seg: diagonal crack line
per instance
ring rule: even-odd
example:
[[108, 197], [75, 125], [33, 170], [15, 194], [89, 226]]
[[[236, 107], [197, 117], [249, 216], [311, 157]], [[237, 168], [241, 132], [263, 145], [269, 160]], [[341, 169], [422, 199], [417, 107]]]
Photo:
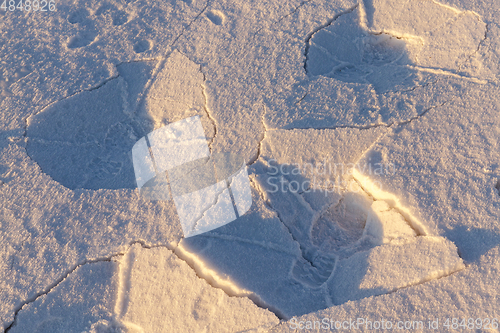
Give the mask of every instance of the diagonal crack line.
[[340, 17], [346, 14], [351, 13], [359, 6], [359, 2], [353, 6], [335, 15], [332, 19], [328, 21], [324, 24], [319, 26], [306, 37], [305, 44], [304, 56], [305, 58], [303, 67], [307, 74], [307, 68], [308, 56], [310, 45], [310, 41], [314, 34], [315, 34], [319, 31], [327, 27], [333, 23]]
[[[100, 88], [107, 83], [112, 80], [117, 79], [120, 75], [118, 74], [114, 76], [106, 79], [104, 81], [97, 85], [88, 89], [79, 90], [69, 95], [56, 100], [42, 107], [39, 111], [34, 114], [28, 116], [23, 119], [24, 125], [24, 129], [22, 137], [26, 138], [26, 134], [28, 125], [28, 120], [31, 116], [35, 116], [54, 104], [71, 97], [76, 95], [85, 91], [92, 91]], [[172, 51], [169, 51], [161, 60], [157, 66], [155, 72], [150, 79], [146, 85], [142, 93], [142, 96], [136, 107], [136, 112], [143, 105], [145, 98], [151, 87], [156, 78], [163, 68], [168, 58]], [[210, 4], [210, 0], [208, 0], [206, 4], [202, 9], [187, 25], [188, 26], [183, 27], [180, 33], [172, 42], [168, 47], [168, 50], [176, 44], [176, 43], [192, 25], [207, 9]], [[142, 59], [140, 60], [134, 60], [130, 61], [122, 62], [116, 65], [116, 67], [124, 63], [136, 62], [149, 61], [156, 60], [154, 59]]]
[[[46, 105], [41, 107], [38, 111], [34, 113], [29, 115], [23, 119], [24, 124], [23, 127], [23, 132], [22, 137], [26, 138], [27, 135], [28, 119], [37, 115], [45, 111], [49, 107], [57, 103], [67, 99], [84, 92], [94, 91], [100, 88], [106, 84], [111, 81], [119, 78], [121, 76], [118, 74], [108, 78], [99, 83], [95, 86], [91, 87], [87, 89], [82, 89], [74, 92], [68, 95], [51, 102]], [[126, 63], [145, 62], [149, 61], [153, 61], [155, 59], [143, 59], [139, 60], [126, 61], [115, 64], [115, 68], [117, 68], [121, 65]]]
[[75, 143], [63, 141], [51, 140], [46, 140], [41, 138], [31, 137], [29, 139], [34, 142], [41, 143], [39, 144], [54, 145], [66, 146], [79, 147], [85, 147], [97, 145], [100, 146], [100, 145], [97, 141], [89, 141], [81, 143]]
[[37, 115], [41, 113], [47, 109], [49, 107], [57, 103], [86, 91], [92, 91], [100, 88], [106, 84], [107, 83], [118, 78], [119, 74], [106, 79], [94, 87], [93, 87], [86, 89], [79, 90], [68, 95], [51, 102], [44, 106], [40, 108], [40, 110], [23, 118], [24, 125], [23, 126], [23, 131], [22, 138], [20, 138], [20, 139], [28, 137], [27, 136], [27, 129], [29, 125], [28, 122], [29, 118]]
[[214, 134], [209, 143], [209, 147], [211, 151], [212, 150], [212, 146], [214, 141], [215, 141], [217, 134], [217, 124], [216, 120], [211, 113], [209, 109], [208, 102], [208, 96], [206, 92], [207, 87], [206, 86], [205, 81], [206, 83], [206, 77], [202, 70], [201, 65], [200, 66], [200, 71], [203, 76], [203, 82], [201, 86], [202, 93], [204, 98], [204, 110], [208, 118], [211, 122], [214, 130]]
[[280, 253], [295, 256], [295, 254], [287, 249], [271, 243], [263, 241], [258, 241], [237, 236], [228, 235], [224, 234], [210, 233], [204, 233], [199, 237], [218, 239], [228, 241], [238, 242], [245, 243], [261, 247], [265, 249], [274, 251]]
[[27, 299], [19, 306], [14, 309], [14, 319], [10, 325], [5, 328], [4, 333], [8, 333], [17, 323], [17, 317], [19, 313], [23, 307], [36, 301], [40, 297], [46, 295], [63, 282], [68, 276], [74, 272], [79, 268], [85, 265], [100, 262], [112, 262], [114, 258], [123, 256], [129, 251], [131, 246], [138, 243], [144, 248], [165, 247], [173, 252], [175, 249], [175, 247], [165, 245], [147, 246], [144, 241], [140, 240], [130, 242], [128, 248], [124, 251], [104, 257], [93, 259], [88, 259], [74, 265], [60, 276], [58, 279], [48, 286], [42, 291]]
[[257, 151], [254, 157], [249, 161], [248, 165], [251, 165], [255, 163], [259, 158], [261, 153], [263, 141], [266, 139], [266, 135], [268, 130], [268, 127], [265, 121], [265, 117], [267, 113], [267, 108], [263, 103], [264, 108], [264, 112], [261, 116], [261, 121], [263, 129], [257, 148]]
[[[486, 84], [490, 81], [485, 80], [475, 77], [462, 74], [457, 74], [454, 70], [450, 70], [437, 67], [426, 67], [415, 65], [407, 65], [403, 67], [405, 67], [417, 71], [439, 75], [451, 77], [468, 81], [480, 84]], [[461, 68], [467, 61], [463, 61], [465, 62], [456, 69], [460, 72]]]
[[[484, 38], [482, 39], [477, 48], [476, 52], [479, 52], [480, 49], [482, 44], [484, 44], [488, 38], [488, 34], [490, 33], [490, 23], [486, 23], [485, 30]], [[491, 46], [488, 47], [488, 48], [489, 49]]]
[[203, 218], [209, 210], [217, 205], [221, 196], [222, 194], [223, 196], [224, 191], [229, 189], [228, 188], [226, 184], [225, 186], [221, 188], [216, 197], [214, 201], [214, 202], [201, 212], [200, 216], [198, 218], [197, 217], [195, 222], [191, 228], [191, 232], [195, 230], [196, 226], [197, 226], [199, 221], [203, 219]]
[[326, 130], [345, 129], [343, 128], [351, 129], [366, 130], [374, 128], [382, 127], [386, 127], [388, 128], [395, 124], [395, 123], [388, 124], [382, 123], [378, 123], [380, 124], [363, 125], [365, 126], [357, 125], [342, 125], [327, 127], [328, 126], [322, 127], [297, 127], [278, 129], [279, 130], [289, 131], [298, 130]]
[[312, 1], [313, 0], [303, 0], [299, 5], [295, 7], [295, 9], [291, 12], [283, 16], [274, 24], [279, 23], [284, 19], [292, 15], [297, 12], [300, 8]]
[[295, 105], [297, 105], [301, 102], [307, 97], [310, 92], [309, 89], [300, 99], [295, 102]]
[[299, 130], [331, 130], [348, 128], [351, 129], [366, 130], [379, 127], [394, 128], [411, 123], [411, 122], [424, 116], [431, 110], [441, 107], [450, 102], [451, 101], [446, 101], [436, 105], [432, 106], [426, 109], [419, 114], [406, 120], [402, 121], [395, 121], [387, 124], [383, 123], [362, 126], [354, 125], [343, 125], [327, 127], [298, 127], [279, 129], [280, 130], [288, 131]]
[[[286, 18], [294, 14], [295, 13], [302, 7], [313, 0], [302, 0], [300, 4], [295, 7], [292, 11], [282, 16], [275, 21], [270, 24], [271, 26], [279, 23]], [[264, 27], [261, 27], [255, 32], [253, 36], [255, 37], [258, 33], [264, 29]]]
[[287, 224], [283, 221], [281, 216], [278, 210], [276, 210], [266, 198], [259, 184], [251, 178], [250, 179], [251, 183], [255, 186], [252, 186], [258, 191], [259, 195], [268, 208], [275, 212], [278, 219], [283, 225], [287, 230], [291, 237], [293, 241], [297, 243], [301, 252], [301, 257], [313, 267], [316, 268], [315, 264], [310, 260], [305, 257], [306, 250], [304, 249], [302, 245], [294, 236], [291, 230]]
[[[411, 219], [409, 219], [407, 215], [402, 212], [398, 206], [391, 206], [390, 202], [387, 201], [389, 200], [383, 199], [378, 199], [370, 192], [366, 190], [366, 188], [361, 181], [357, 178], [356, 177], [352, 177], [352, 178], [360, 187], [364, 193], [365, 194], [374, 202], [379, 201], [383, 201], [387, 203], [389, 207], [389, 211], [393, 211], [397, 212], [404, 221], [406, 225], [412, 229], [415, 233], [416, 237], [423, 237], [428, 236], [428, 234], [419, 229]], [[372, 148], [376, 143], [376, 142], [371, 146]]]
[[130, 243], [130, 246], [137, 244], [141, 245], [141, 247], [146, 249], [161, 248], [165, 248], [170, 251], [180, 260], [184, 262], [193, 270], [197, 277], [205, 281], [209, 285], [214, 288], [222, 290], [229, 297], [243, 297], [247, 298], [260, 308], [265, 309], [275, 314], [280, 320], [287, 317], [278, 309], [267, 304], [257, 295], [252, 292], [235, 290], [236, 287], [230, 286], [224, 286], [224, 284], [216, 281], [216, 277], [207, 275], [211, 273], [204, 272], [203, 262], [192, 254], [192, 253], [183, 248], [179, 241], [175, 246], [161, 245], [148, 245], [144, 240], [138, 240]]
[[212, 0], [207, 0], [207, 2], [206, 4], [198, 14], [189, 22], [187, 26], [183, 28], [181, 32], [174, 40], [171, 44], [170, 47], [176, 44], [176, 43], [184, 34], [199, 17], [206, 11], [210, 4], [210, 1]]
[[123, 251], [105, 257], [85, 260], [73, 266], [65, 272], [55, 281], [42, 291], [31, 297], [26, 300], [20, 305], [14, 309], [14, 320], [5, 328], [4, 333], [8, 333], [12, 328], [16, 326], [19, 312], [21, 311], [23, 307], [34, 302], [40, 297], [48, 294], [58, 286], [75, 271], [84, 265], [100, 262], [112, 262], [115, 258], [124, 256], [130, 250], [133, 245], [138, 244], [144, 249], [165, 248], [170, 251], [180, 260], [186, 263], [195, 273], [198, 278], [205, 280], [212, 288], [221, 289], [224, 293], [230, 297], [245, 297], [249, 299], [257, 306], [261, 308], [266, 309], [275, 314], [280, 319], [286, 318], [279, 310], [268, 305], [259, 297], [252, 293], [241, 295], [236, 294], [219, 285], [207, 277], [193, 260], [189, 260], [186, 251], [179, 249], [180, 242], [174, 245], [168, 244], [149, 245], [144, 240], [135, 240], [128, 243], [128, 247]]
[[490, 28], [490, 23], [485, 23], [485, 30], [483, 38], [481, 40], [478, 44], [477, 48], [471, 53], [463, 63], [459, 65], [458, 70], [458, 72], [460, 72], [463, 66], [472, 59], [472, 57], [478, 54], [480, 50], [482, 45], [485, 43], [488, 38], [488, 36]]
[[429, 111], [442, 107], [451, 101], [446, 101], [434, 106], [432, 106], [426, 109], [421, 113], [420, 114], [409, 119], [405, 121], [395, 123], [391, 124], [391, 126], [394, 124], [396, 126], [406, 125], [409, 124], [415, 120], [425, 116]]
[[[449, 277], [459, 272], [466, 270], [470, 267], [469, 265], [464, 263], [462, 267], [456, 267], [447, 272], [440, 276], [428, 279], [424, 278], [418, 281], [409, 284], [405, 286], [395, 288], [383, 294], [387, 295], [409, 288], [410, 288], [425, 284], [432, 281], [437, 281], [441, 279]], [[458, 253], [460, 258], [463, 260], [459, 253]]]
[[72, 273], [80, 267], [84, 265], [91, 264], [99, 262], [110, 262], [116, 257], [124, 255], [124, 253], [120, 253], [109, 256], [101, 258], [84, 260], [84, 261], [73, 266], [69, 269], [60, 277], [53, 283], [51, 284], [42, 291], [38, 293], [24, 301], [21, 305], [16, 307], [14, 311], [14, 319], [10, 325], [6, 327], [4, 332], [7, 333], [17, 324], [17, 317], [19, 313], [23, 307], [36, 301], [40, 297], [49, 293], [55, 288], [59, 285]]
[[388, 95], [394, 93], [406, 93], [411, 92], [417, 90], [415, 89], [425, 88], [434, 84], [438, 84], [437, 83], [440, 79], [441, 78], [436, 78], [436, 79], [425, 83], [421, 85], [418, 84], [412, 87], [406, 89], [398, 90], [390, 90], [382, 93], [379, 95]]

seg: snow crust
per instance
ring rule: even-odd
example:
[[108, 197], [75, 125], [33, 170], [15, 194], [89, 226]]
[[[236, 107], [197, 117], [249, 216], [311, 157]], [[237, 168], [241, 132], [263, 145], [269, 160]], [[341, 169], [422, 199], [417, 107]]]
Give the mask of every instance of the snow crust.
[[[498, 318], [500, 217], [499, 115], [499, 7], [497, 1], [399, 1], [395, 0], [275, 1], [179, 0], [175, 1], [77, 0], [56, 3], [56, 12], [0, 11], [0, 255], [0, 326], [7, 332], [290, 332], [295, 321], [347, 320], [361, 317], [376, 320], [433, 320], [437, 318]], [[247, 212], [222, 227], [185, 238], [174, 199], [157, 193], [142, 196], [137, 186], [132, 157], [134, 144], [155, 130], [190, 117], [199, 117], [210, 155], [229, 153], [243, 157], [247, 165], [253, 203]]]

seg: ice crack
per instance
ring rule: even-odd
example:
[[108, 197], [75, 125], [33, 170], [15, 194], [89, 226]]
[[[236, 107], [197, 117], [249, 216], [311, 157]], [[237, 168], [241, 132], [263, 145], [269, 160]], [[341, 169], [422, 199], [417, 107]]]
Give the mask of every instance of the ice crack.
[[160, 247], [168, 249], [179, 259], [185, 262], [195, 273], [199, 278], [205, 280], [211, 287], [220, 289], [230, 297], [245, 297], [249, 299], [257, 306], [261, 308], [266, 309], [272, 312], [280, 319], [286, 318], [281, 312], [281, 311], [265, 303], [259, 296], [252, 292], [240, 288], [229, 280], [222, 277], [215, 271], [206, 266], [204, 262], [197, 256], [187, 250], [182, 244], [182, 240], [174, 246], [160, 245], [148, 245], [142, 240], [131, 242], [130, 245], [139, 244], [142, 248], [149, 249]]
[[[204, 262], [196, 256], [186, 250], [180, 242], [174, 245], [168, 244], [149, 245], [143, 240], [130, 241], [126, 250], [104, 257], [93, 259], [88, 259], [74, 265], [67, 270], [56, 280], [51, 284], [33, 296], [27, 299], [14, 309], [14, 320], [6, 327], [4, 332], [8, 333], [17, 323], [18, 314], [25, 306], [34, 302], [41, 297], [48, 294], [58, 286], [79, 268], [85, 265], [101, 262], [107, 262], [118, 261], [118, 258], [124, 257], [136, 243], [145, 249], [165, 248], [172, 252], [177, 258], [185, 262], [195, 273], [199, 278], [205, 280], [211, 287], [220, 289], [230, 297], [245, 297], [251, 300], [256, 306], [273, 312], [277, 317], [281, 319], [286, 317], [278, 310], [268, 305], [257, 295], [251, 292], [241, 289], [229, 281], [219, 276], [216, 272], [205, 266]], [[118, 316], [123, 310], [124, 303], [124, 298], [119, 295], [117, 301], [116, 307], [119, 311]]]
[[208, 97], [206, 91], [206, 87], [205, 83], [206, 81], [206, 77], [202, 70], [200, 65], [200, 72], [202, 73], [203, 77], [203, 83], [201, 86], [202, 92], [204, 99], [204, 110], [208, 118], [212, 124], [214, 132], [214, 134], [209, 143], [209, 148], [212, 149], [212, 145], [217, 135], [217, 124], [216, 120], [211, 113], [208, 104]]
[[278, 210], [275, 209], [266, 198], [264, 193], [258, 183], [252, 178], [250, 178], [251, 182], [252, 183], [254, 188], [258, 191], [259, 195], [265, 203], [268, 208], [275, 212], [276, 216], [283, 226], [285, 227], [293, 241], [297, 243], [301, 252], [301, 258], [302, 258], [312, 267], [317, 268], [317, 267], [313, 261], [307, 258], [307, 249], [303, 247], [302, 243], [295, 237], [291, 229], [283, 220]]
[[307, 67], [309, 51], [311, 44], [310, 42], [312, 37], [319, 31], [329, 26], [337, 20], [341, 16], [346, 14], [351, 13], [357, 8], [358, 8], [359, 4], [357, 4], [352, 7], [344, 11], [337, 14], [330, 20], [325, 23], [326, 24], [321, 25], [310, 33], [306, 38], [306, 42], [304, 54], [305, 58], [303, 68], [304, 66], [305, 71], [308, 72]]
[[[297, 12], [299, 9], [308, 3], [312, 1], [313, 0], [304, 0], [290, 12], [289, 13], [284, 15], [274, 22], [271, 23], [271, 25], [273, 25], [281, 22], [281, 21]], [[262, 29], [263, 31], [264, 27], [260, 27], [254, 34], [254, 38]]]
[[255, 163], [259, 158], [261, 153], [262, 147], [263, 142], [266, 138], [267, 131], [269, 130], [265, 120], [265, 117], [267, 113], [267, 109], [264, 104], [264, 111], [262, 115], [261, 116], [261, 121], [263, 129], [257, 148], [257, 151], [253, 158], [249, 161], [248, 165], [251, 165]]
[[80, 267], [84, 265], [91, 264], [99, 262], [112, 262], [114, 257], [123, 256], [124, 253], [120, 253], [106, 257], [86, 260], [73, 266], [69, 269], [59, 278], [53, 283], [48, 286], [42, 291], [27, 299], [22, 304], [15, 308], [14, 313], [14, 319], [10, 325], [6, 327], [4, 332], [7, 333], [16, 325], [17, 321], [17, 317], [19, 313], [23, 307], [36, 301], [40, 297], [49, 293], [61, 283], [72, 273]]

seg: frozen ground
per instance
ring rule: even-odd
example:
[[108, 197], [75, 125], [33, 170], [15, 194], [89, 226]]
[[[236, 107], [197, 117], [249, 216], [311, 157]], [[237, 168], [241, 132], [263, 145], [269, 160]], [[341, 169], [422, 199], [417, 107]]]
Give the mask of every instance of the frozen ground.
[[[466, 321], [455, 330], [497, 332], [500, 318], [500, 115], [499, 61], [500, 5], [496, 2], [411, 0], [279, 1], [125, 0], [121, 1], [56, 1], [56, 11], [0, 10], [0, 300], [0, 327], [7, 332], [289, 332], [301, 327], [325, 332], [324, 319], [342, 322], [361, 318], [372, 321], [422, 321], [429, 332], [429, 321], [439, 320], [438, 331], [446, 331], [446, 318]], [[199, 115], [210, 152], [242, 155], [247, 163], [252, 196], [251, 210], [233, 222], [199, 235], [185, 239], [173, 200], [152, 201], [139, 195], [130, 154], [135, 142], [157, 128], [193, 116]]]

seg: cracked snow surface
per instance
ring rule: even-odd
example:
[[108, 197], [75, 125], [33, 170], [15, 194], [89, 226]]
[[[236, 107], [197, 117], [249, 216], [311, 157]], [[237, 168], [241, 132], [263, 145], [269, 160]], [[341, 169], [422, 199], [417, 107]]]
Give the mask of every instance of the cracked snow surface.
[[[0, 24], [10, 38], [2, 37], [0, 71], [0, 233], [0, 326], [7, 332], [164, 332], [166, 327], [175, 332], [293, 332], [293, 320], [343, 319], [367, 316], [376, 319], [408, 316], [408, 306], [429, 317], [493, 318], [498, 295], [499, 244], [500, 182], [498, 139], [498, 59], [500, 20], [489, 10], [463, 0], [445, 4], [429, 0], [402, 4], [397, 0], [276, 1], [260, 0], [248, 4], [228, 1], [136, 1], [110, 0], [102, 2], [76, 1], [72, 5], [61, 4], [46, 22], [14, 12]], [[138, 192], [130, 153], [135, 143], [153, 130], [192, 116], [199, 116], [210, 152], [242, 155], [248, 167], [252, 199], [250, 210], [227, 225], [185, 239], [174, 201], [149, 201]], [[218, 203], [221, 190], [209, 202]], [[33, 40], [27, 32], [47, 39]]]
[[[254, 306], [248, 298], [252, 298], [249, 293], [230, 286], [223, 280], [219, 280], [216, 274], [208, 269], [195, 257], [184, 251], [180, 243], [172, 247], [163, 245], [151, 246], [142, 241], [133, 241], [126, 251], [103, 258], [88, 260], [73, 267], [54, 283], [38, 294], [23, 303], [15, 312], [14, 321], [6, 328], [4, 332], [21, 332], [58, 326], [56, 330], [61, 332], [76, 331], [87, 328], [90, 322], [91, 331], [113, 330], [119, 332], [127, 332], [131, 330], [160, 331], [166, 326], [179, 319], [177, 313], [172, 313], [173, 317], [165, 316], [165, 311], [174, 304], [163, 303], [166, 309], [153, 304], [146, 310], [143, 303], [157, 294], [153, 291], [149, 296], [143, 288], [149, 283], [143, 277], [154, 276], [151, 282], [160, 279], [174, 282], [169, 286], [164, 286], [173, 294], [179, 293], [185, 299], [191, 300], [192, 313], [185, 313], [185, 318], [177, 325], [180, 330], [185, 329], [183, 323], [196, 321], [198, 329], [206, 326], [213, 331], [229, 330], [236, 331], [257, 327], [268, 328], [277, 325], [277, 317]], [[74, 311], [72, 315], [79, 318], [68, 322], [57, 316], [58, 307], [64, 304]], [[220, 322], [229, 309], [239, 307], [239, 312], [231, 315], [233, 321], [229, 327], [224, 327]], [[187, 292], [173, 280], [173, 275], [178, 279], [188, 280], [197, 287]], [[75, 292], [75, 285], [95, 296], [85, 301], [78, 300], [80, 294]], [[145, 311], [150, 314], [155, 310], [163, 319], [152, 322], [144, 315]], [[29, 321], [33, 319], [31, 311], [37, 311], [35, 328]], [[240, 296], [244, 299], [232, 298], [228, 296]], [[78, 306], [86, 310], [82, 313]], [[160, 270], [158, 265], [163, 266]]]

